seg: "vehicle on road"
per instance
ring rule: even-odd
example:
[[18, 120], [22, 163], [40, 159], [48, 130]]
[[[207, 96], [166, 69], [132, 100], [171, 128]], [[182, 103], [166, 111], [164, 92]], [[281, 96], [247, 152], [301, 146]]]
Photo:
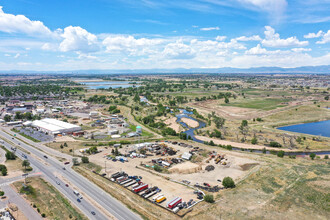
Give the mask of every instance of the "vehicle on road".
[[80, 195], [78, 191], [74, 190], [73, 193], [78, 196]]
[[64, 167], [61, 169], [66, 170], [66, 168]]
[[97, 214], [93, 211], [91, 211], [92, 216], [93, 215], [95, 215]]
[[55, 184], [60, 185], [60, 182], [58, 181], [55, 182], [57, 183]]
[[66, 165], [71, 163], [68, 161], [63, 163]]
[[64, 185], [67, 187], [69, 187], [69, 185], [67, 184]]
[[81, 201], [78, 197], [77, 201], [80, 203]]
[[48, 156], [44, 155], [44, 158], [48, 159]]

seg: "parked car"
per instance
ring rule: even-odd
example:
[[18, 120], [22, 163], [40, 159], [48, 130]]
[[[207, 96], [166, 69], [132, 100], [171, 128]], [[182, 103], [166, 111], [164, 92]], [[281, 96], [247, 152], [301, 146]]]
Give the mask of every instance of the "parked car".
[[69, 185], [67, 184], [64, 185], [67, 187], [69, 187]]
[[80, 203], [81, 201], [78, 197], [77, 201]]
[[44, 155], [44, 158], [48, 159], [48, 156]]
[[97, 214], [93, 211], [91, 211], [92, 216], [93, 215], [95, 215]]

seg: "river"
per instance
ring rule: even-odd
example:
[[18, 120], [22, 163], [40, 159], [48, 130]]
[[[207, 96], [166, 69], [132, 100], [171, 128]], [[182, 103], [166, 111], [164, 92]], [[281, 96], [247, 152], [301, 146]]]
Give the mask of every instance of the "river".
[[[203, 141], [196, 138], [194, 132], [197, 128], [198, 129], [202, 128], [206, 126], [206, 123], [202, 121], [196, 119], [190, 116], [190, 115], [194, 114], [193, 113], [184, 109], [180, 109], [181, 113], [176, 115], [177, 119], [176, 122], [180, 123], [183, 127], [189, 129], [183, 132], [187, 134], [187, 136], [191, 137], [193, 141], [200, 143], [203, 143]], [[317, 155], [329, 155], [330, 151], [310, 151], [306, 152], [302, 151], [303, 152], [285, 152], [285, 155], [294, 155], [301, 156], [308, 155], [312, 153], [314, 153]], [[181, 118], [185, 118], [183, 117], [191, 119], [195, 121], [199, 122], [199, 126], [195, 128], [189, 128], [189, 126], [185, 123], [181, 121]], [[330, 126], [330, 120], [328, 121], [323, 121], [328, 123], [321, 123], [321, 125], [316, 125], [319, 126]], [[260, 150], [249, 150], [243, 149], [246, 151], [248, 151], [256, 153], [264, 153]], [[242, 148], [232, 147], [232, 150], [242, 151]], [[330, 127], [323, 127], [328, 128], [326, 132], [330, 132]], [[265, 154], [269, 154], [271, 153], [268, 149]], [[278, 149], [281, 150], [281, 148]], [[310, 124], [312, 123], [307, 123]], [[286, 126], [289, 127], [291, 126]], [[318, 133], [319, 135], [319, 130]]]

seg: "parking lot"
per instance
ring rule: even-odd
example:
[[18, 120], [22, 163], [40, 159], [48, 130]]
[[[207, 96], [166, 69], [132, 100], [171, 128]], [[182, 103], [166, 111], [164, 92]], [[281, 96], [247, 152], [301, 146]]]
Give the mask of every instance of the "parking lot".
[[52, 135], [48, 135], [40, 131], [34, 130], [34, 129], [30, 127], [25, 127], [27, 128], [20, 128], [16, 129], [19, 130], [19, 133], [22, 133], [29, 136], [42, 142], [54, 141], [54, 137]]

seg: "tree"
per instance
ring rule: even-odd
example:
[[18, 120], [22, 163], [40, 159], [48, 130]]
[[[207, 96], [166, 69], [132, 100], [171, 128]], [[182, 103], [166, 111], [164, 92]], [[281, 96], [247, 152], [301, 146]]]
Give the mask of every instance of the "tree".
[[4, 120], [7, 122], [10, 122], [12, 117], [12, 116], [7, 114], [7, 115], [4, 116]]
[[277, 152], [277, 156], [283, 158], [285, 154], [286, 153], [282, 150]]
[[225, 177], [222, 182], [223, 186], [226, 188], [234, 188], [235, 186], [234, 180], [230, 177]]
[[25, 166], [25, 172], [26, 170], [26, 169], [29, 165], [30, 167], [30, 162], [27, 160], [23, 160], [22, 165], [24, 168]]
[[84, 155], [81, 159], [82, 163], [89, 163], [89, 158], [85, 156]]
[[12, 152], [11, 151], [7, 151], [5, 155], [6, 159], [9, 160], [15, 160], [16, 159], [16, 155]]
[[256, 143], [257, 145], [257, 138], [255, 137], [253, 137], [251, 141], [251, 144], [255, 145]]
[[239, 129], [241, 133], [241, 135], [242, 133], [244, 137], [243, 140], [244, 141], [246, 140], [246, 136], [248, 133], [249, 129], [248, 125], [248, 121], [246, 120], [242, 120], [240, 127], [239, 125]]
[[229, 100], [226, 96], [225, 98], [225, 103], [228, 104], [229, 102]]
[[4, 191], [0, 191], [0, 196], [4, 196], [5, 192]]
[[311, 153], [310, 156], [311, 159], [314, 160], [316, 156], [316, 154], [315, 153]]
[[15, 115], [15, 119], [18, 120], [23, 118], [23, 114], [22, 116], [21, 112], [16, 112]]
[[138, 94], [136, 93], [133, 99], [134, 102], [139, 102], [140, 100], [140, 98]]
[[5, 165], [0, 164], [0, 169], [3, 176], [6, 176], [7, 174], [7, 169]]
[[204, 201], [210, 203], [214, 203], [215, 202], [214, 199], [213, 195], [207, 194], [204, 196]]
[[329, 157], [330, 156], [326, 155], [325, 154], [324, 159], [329, 159]]
[[5, 166], [2, 170], [1, 168], [1, 172], [3, 176], [6, 176], [7, 174], [7, 168]]
[[67, 143], [65, 142], [63, 146], [66, 147], [68, 147]]

